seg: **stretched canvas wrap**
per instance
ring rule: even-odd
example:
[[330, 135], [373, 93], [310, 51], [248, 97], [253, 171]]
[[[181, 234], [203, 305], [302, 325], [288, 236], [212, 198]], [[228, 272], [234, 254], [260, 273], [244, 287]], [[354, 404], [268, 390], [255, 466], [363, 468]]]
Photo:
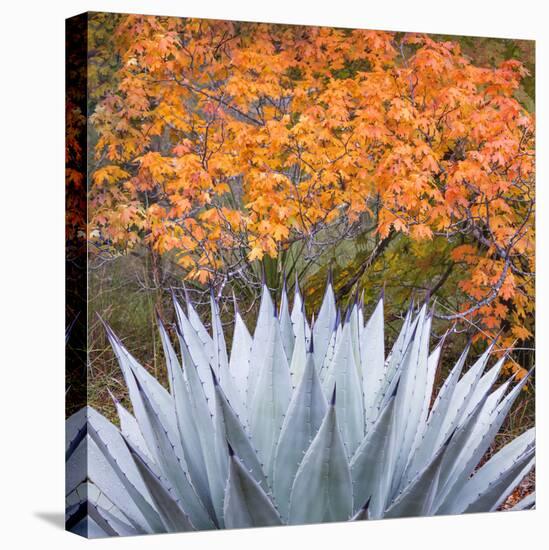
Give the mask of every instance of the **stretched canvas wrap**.
[[532, 509], [535, 505], [534, 358], [535, 343], [534, 42], [517, 40], [89, 12], [67, 20], [66, 155], [67, 308], [66, 313], [66, 528], [87, 538], [161, 533]]

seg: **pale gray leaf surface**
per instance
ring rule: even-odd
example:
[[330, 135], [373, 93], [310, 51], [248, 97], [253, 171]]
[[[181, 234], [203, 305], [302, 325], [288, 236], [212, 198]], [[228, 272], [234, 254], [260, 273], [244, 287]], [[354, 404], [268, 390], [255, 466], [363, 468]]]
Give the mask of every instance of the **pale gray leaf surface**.
[[[88, 423], [88, 433], [96, 446], [108, 463], [110, 469], [105, 466], [102, 458], [97, 455], [93, 461], [89, 460], [88, 475], [94, 484], [98, 484], [106, 495], [112, 495], [108, 498], [116, 503], [128, 518], [133, 520], [136, 525], [140, 525], [151, 532], [164, 532], [164, 525], [158, 513], [153, 506], [148, 490], [141, 477], [123, 441], [118, 434], [116, 427], [98, 413], [96, 417], [91, 417]], [[111, 469], [115, 474], [130, 498], [118, 494], [118, 484], [111, 474]], [[130, 508], [134, 505], [138, 508], [139, 514]], [[117, 493], [111, 492], [111, 488]]]
[[361, 338], [361, 357], [363, 381], [363, 387], [365, 411], [366, 429], [375, 421], [379, 413], [376, 406], [376, 399], [383, 380], [385, 363], [384, 336], [383, 298], [381, 298], [371, 316], [365, 326]]
[[293, 386], [297, 387], [302, 374], [305, 367], [306, 359], [307, 342], [306, 341], [305, 326], [304, 322], [298, 320], [293, 329], [295, 332], [295, 339], [293, 353], [289, 367]]
[[195, 528], [190, 519], [180, 505], [180, 500], [166, 488], [162, 481], [149, 467], [142, 459], [140, 455], [136, 453], [130, 448], [130, 450], [141, 475], [147, 486], [156, 508], [160, 514], [166, 530], [170, 532], [187, 531], [193, 531]]
[[314, 351], [314, 358], [317, 368], [320, 369], [324, 362], [336, 320], [337, 313], [334, 294], [331, 282], [328, 282], [323, 299], [322, 304], [315, 322], [312, 332], [315, 344]]
[[259, 312], [253, 337], [250, 359], [250, 364], [248, 380], [247, 396], [249, 409], [251, 410], [251, 404], [254, 398], [255, 390], [258, 379], [263, 368], [263, 361], [260, 359], [265, 357], [266, 350], [268, 349], [273, 327], [275, 323], [274, 306], [269, 290], [264, 283], [262, 293]]
[[[203, 389], [203, 393], [205, 394], [211, 414], [214, 414], [213, 405], [214, 391], [210, 373], [210, 366], [216, 369], [213, 358], [207, 357], [207, 351], [194, 329], [187, 318], [181, 310], [179, 316], [179, 326], [183, 328], [178, 331], [181, 344], [182, 338], [185, 344], [185, 351], [189, 354], [196, 369]], [[182, 348], [182, 355], [184, 351]]]
[[241, 399], [245, 404], [247, 401], [247, 392], [251, 350], [252, 346], [252, 338], [239, 313], [238, 310], [235, 315], [235, 325], [233, 338], [230, 357], [229, 369], [234, 379], [240, 394]]
[[233, 455], [229, 461], [229, 474], [225, 491], [224, 506], [224, 519], [226, 528], [243, 528], [261, 526], [276, 526], [282, 524], [281, 518], [271, 500], [257, 482], [245, 468], [237, 457]]
[[506, 483], [500, 477], [515, 467], [518, 462], [523, 461], [516, 470], [517, 474], [529, 459], [535, 444], [535, 430], [532, 428], [513, 440], [502, 448], [493, 456], [470, 478], [464, 483], [462, 488], [450, 504], [451, 508], [450, 513], [462, 513], [470, 506], [475, 508], [473, 503], [477, 501], [477, 509], [480, 502], [487, 502], [489, 492], [498, 497], [502, 495], [501, 487]]
[[392, 491], [395, 492], [404, 482], [404, 471], [409, 459], [413, 444], [424, 399], [425, 383], [427, 372], [427, 366], [430, 325], [430, 319], [426, 315], [426, 304], [420, 311], [411, 344], [403, 360], [404, 362], [396, 395], [395, 407], [398, 449], [396, 457], [395, 468], [393, 472]]
[[[451, 435], [446, 431], [442, 432], [442, 427], [448, 414], [448, 410], [452, 401], [454, 392], [457, 385], [470, 348], [470, 344], [465, 348], [460, 357], [441, 387], [429, 414], [426, 426], [423, 434], [421, 440], [417, 443], [415, 452], [411, 462], [408, 466], [408, 481], [410, 478], [410, 472], [416, 472], [424, 468], [440, 445], [443, 440]], [[448, 421], [446, 426], [451, 427], [456, 425], [457, 421], [452, 422]]]
[[291, 489], [296, 473], [305, 453], [319, 429], [326, 413], [327, 405], [316, 370], [313, 355], [308, 353], [305, 369], [298, 385], [294, 392], [283, 423], [275, 454], [273, 479], [275, 500], [282, 517], [287, 521]]
[[168, 367], [168, 374], [171, 390], [174, 398], [178, 430], [185, 463], [185, 467], [193, 486], [209, 514], [213, 515], [214, 509], [210, 492], [205, 461], [195, 420], [194, 408], [181, 367], [167, 333], [159, 319], [160, 332]]
[[389, 495], [392, 466], [393, 441], [391, 436], [394, 432], [394, 399], [392, 399], [379, 416], [354, 454], [350, 463], [351, 474], [353, 483], [353, 500], [356, 513], [359, 513], [358, 507], [368, 500], [372, 519], [382, 518]]
[[108, 536], [133, 536], [146, 533], [135, 528], [109, 512], [103, 508], [94, 504], [90, 504], [88, 507], [89, 516], [103, 529]]
[[352, 457], [364, 437], [364, 413], [362, 389], [362, 383], [355, 360], [351, 340], [351, 323], [346, 323], [342, 331], [341, 342], [335, 354], [332, 376], [327, 379], [326, 389], [330, 388], [330, 383], [336, 387], [336, 404], [337, 416], [340, 422], [343, 439], [348, 457]]
[[220, 415], [222, 419], [224, 427], [226, 439], [252, 476], [262, 487], [267, 492], [270, 490], [257, 452], [254, 448], [250, 437], [244, 428], [237, 415], [224, 394], [222, 389], [219, 385], [215, 385], [216, 393], [216, 399], [218, 400]]
[[285, 279], [282, 291], [281, 302], [279, 312], [279, 321], [283, 345], [288, 362], [290, 363], [293, 353], [295, 338], [294, 332], [289, 310], [289, 305], [286, 288], [286, 282]]
[[[194, 306], [188, 296], [188, 292], [185, 292], [185, 300], [187, 308], [187, 318], [191, 326], [194, 330], [203, 346], [204, 352], [209, 362], [213, 362], [214, 356], [214, 345], [213, 340], [201, 320]], [[183, 310], [174, 296], [174, 302], [179, 323], [184, 315]], [[183, 332], [182, 326], [180, 322], [179, 327], [182, 332]]]
[[533, 457], [535, 450], [531, 449], [520, 457], [504, 472], [478, 495], [473, 501], [469, 503], [463, 513], [477, 513], [489, 511], [495, 511], [507, 498], [534, 466], [535, 459]]
[[410, 482], [396, 497], [385, 513], [383, 517], [392, 518], [403, 517], [426, 516], [432, 515], [434, 502], [438, 487], [441, 466], [446, 445], [443, 445], [433, 459], [431, 463]]
[[250, 429], [252, 437], [262, 461], [268, 479], [272, 484], [274, 454], [286, 412], [289, 404], [292, 391], [290, 372], [282, 344], [279, 325], [275, 322], [272, 327], [265, 352], [265, 362], [259, 376], [250, 411]]
[[213, 288], [210, 294], [210, 304], [212, 323], [213, 358], [213, 368], [218, 376], [222, 368], [227, 372], [229, 363], [225, 339], [219, 311], [219, 306], [213, 294]]
[[148, 397], [141, 386], [139, 386], [147, 414], [155, 435], [156, 448], [159, 459], [158, 463], [163, 473], [170, 483], [177, 491], [182, 508], [196, 527], [205, 529], [214, 527], [214, 524], [204, 504], [198, 495], [188, 476], [188, 469], [183, 456], [178, 454], [177, 447], [172, 440], [169, 432], [165, 429], [158, 411], [153, 403]]
[[82, 407], [81, 409], [71, 415], [65, 422], [65, 449], [66, 459], [68, 459], [70, 455], [78, 446], [87, 433], [86, 427], [87, 421], [87, 407]]
[[120, 424], [120, 431], [133, 445], [139, 447], [146, 455], [150, 460], [154, 460], [152, 455], [144, 439], [136, 419], [118, 400], [115, 400], [115, 404]]
[[453, 464], [449, 474], [445, 478], [444, 490], [437, 497], [440, 514], [445, 509], [446, 503], [452, 499], [470, 475], [489, 447], [518, 395], [528, 380], [528, 375], [518, 382], [503, 399], [499, 400], [505, 391], [507, 384], [503, 385], [492, 393], [486, 400], [480, 411], [481, 420], [476, 423], [466, 444]]
[[291, 491], [289, 514], [289, 523], [294, 524], [316, 523], [327, 521], [346, 521], [352, 517], [353, 504], [352, 483], [350, 470], [336, 415], [335, 405], [332, 403], [329, 407], [321, 426], [305, 455], [298, 469]]
[[218, 425], [214, 421], [216, 405], [215, 391], [210, 369], [208, 375], [213, 392], [212, 400], [208, 402], [201, 379], [198, 374], [198, 370], [193, 363], [184, 338], [178, 333], [182, 353], [184, 370], [189, 386], [189, 396], [193, 404], [194, 416], [205, 465], [211, 498], [217, 513], [220, 514], [220, 502], [223, 497], [225, 482], [216, 453], [216, 429]]

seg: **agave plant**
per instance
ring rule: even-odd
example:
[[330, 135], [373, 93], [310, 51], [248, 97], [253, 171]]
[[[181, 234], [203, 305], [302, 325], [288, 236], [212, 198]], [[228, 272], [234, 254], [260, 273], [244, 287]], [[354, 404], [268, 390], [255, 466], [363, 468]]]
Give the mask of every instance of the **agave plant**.
[[[132, 405], [132, 413], [116, 400], [120, 429], [89, 406], [67, 420], [67, 526], [87, 536], [118, 535], [432, 515], [496, 510], [534, 465], [534, 429], [527, 430], [478, 467], [526, 381], [509, 379], [494, 389], [506, 357], [489, 366], [493, 344], [467, 368], [468, 345], [432, 401], [435, 379], [444, 339], [430, 351], [432, 313], [426, 307], [410, 308], [389, 354], [385, 356], [383, 296], [367, 322], [358, 299], [342, 318], [329, 281], [322, 305], [314, 323], [307, 320], [300, 291], [297, 287], [291, 314], [285, 290], [277, 309], [265, 285], [253, 337], [236, 308], [231, 350], [228, 354], [217, 301], [211, 297], [211, 331], [207, 330], [190, 300], [184, 309], [174, 296], [179, 355], [160, 320], [159, 329], [167, 365], [169, 389], [164, 388], [126, 349], [108, 325], [106, 331], [121, 368]], [[532, 508], [531, 497], [516, 508]]]

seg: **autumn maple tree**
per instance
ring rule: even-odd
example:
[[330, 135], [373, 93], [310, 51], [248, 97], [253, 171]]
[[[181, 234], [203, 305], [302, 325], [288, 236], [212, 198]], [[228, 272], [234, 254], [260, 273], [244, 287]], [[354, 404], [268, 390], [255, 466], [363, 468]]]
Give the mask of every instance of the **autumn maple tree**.
[[[371, 244], [363, 261], [337, 279], [336, 291], [349, 295], [367, 281], [368, 271], [399, 238], [424, 248], [442, 241], [447, 265], [458, 285], [460, 298], [455, 310], [439, 313], [450, 320], [467, 318], [491, 336], [505, 323], [507, 344], [528, 340], [532, 331], [534, 252], [534, 118], [514, 96], [527, 70], [517, 61], [508, 59], [495, 68], [475, 66], [454, 41], [437, 41], [425, 35], [356, 30], [140, 16], [122, 16], [113, 34], [113, 55], [118, 61], [107, 86], [104, 81], [90, 121], [96, 134], [91, 173], [89, 239], [97, 249], [124, 252], [145, 244], [158, 255], [171, 254], [190, 280], [222, 287], [229, 280], [253, 280], [257, 262], [279, 258], [290, 251], [307, 255], [317, 268], [327, 247], [368, 234]], [[449, 276], [445, 269], [428, 290], [435, 294]]]

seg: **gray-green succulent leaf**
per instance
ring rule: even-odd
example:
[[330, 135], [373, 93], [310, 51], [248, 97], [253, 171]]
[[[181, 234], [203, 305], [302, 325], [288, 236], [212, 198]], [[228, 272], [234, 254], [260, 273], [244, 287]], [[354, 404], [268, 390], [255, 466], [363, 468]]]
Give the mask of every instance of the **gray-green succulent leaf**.
[[[187, 297], [185, 307], [173, 296], [177, 323], [170, 332], [159, 319], [159, 329], [167, 370], [168, 390], [139, 363], [107, 325], [106, 330], [127, 387], [131, 411], [116, 401], [119, 428], [88, 406], [66, 420], [67, 500], [67, 527], [89, 536], [122, 536], [148, 533], [325, 522], [490, 511], [499, 507], [534, 466], [535, 436], [533, 428], [513, 440], [479, 467], [528, 378], [515, 383], [512, 378], [493, 388], [503, 369], [505, 357], [492, 363], [493, 344], [468, 368], [469, 345], [435, 394], [435, 379], [446, 337], [432, 347], [432, 315], [425, 304], [417, 310], [411, 306], [390, 352], [386, 355], [382, 296], [368, 320], [358, 296], [342, 319], [330, 280], [315, 322], [307, 320], [303, 299], [297, 284], [291, 312], [285, 284], [278, 309], [265, 284], [255, 328], [249, 330], [236, 306], [230, 351], [218, 304], [212, 292], [210, 331]], [[515, 504], [514, 510], [535, 508], [535, 495]]]

